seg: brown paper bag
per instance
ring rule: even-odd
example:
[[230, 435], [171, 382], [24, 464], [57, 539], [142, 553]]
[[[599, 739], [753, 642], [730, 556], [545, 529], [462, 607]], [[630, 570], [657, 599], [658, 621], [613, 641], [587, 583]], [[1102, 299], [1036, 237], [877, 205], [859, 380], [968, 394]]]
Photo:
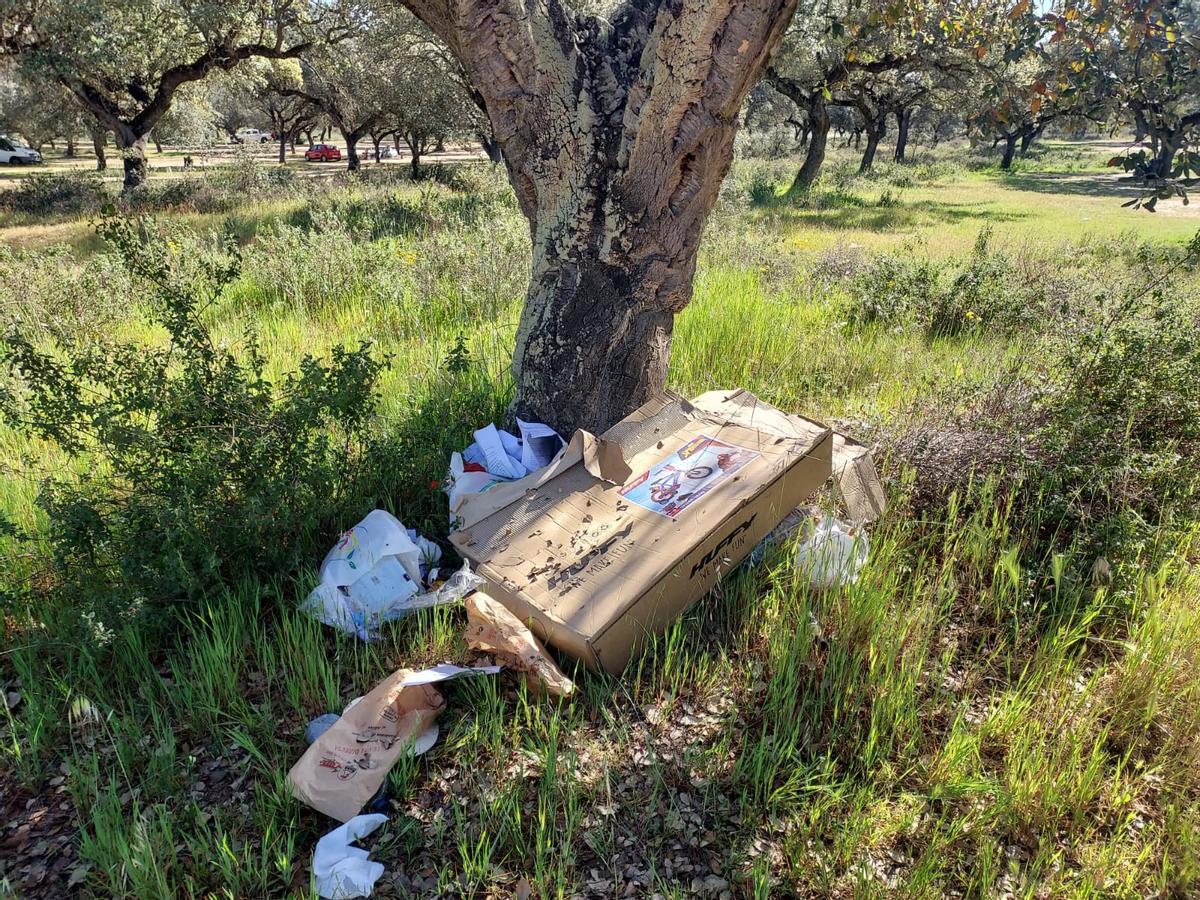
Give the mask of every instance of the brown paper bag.
[[525, 625], [503, 605], [483, 592], [477, 591], [464, 599], [468, 620], [468, 625], [464, 637], [469, 647], [491, 654], [500, 662], [522, 673], [529, 687], [536, 691], [544, 690], [556, 696], [565, 697], [573, 692], [573, 682], [565, 676], [549, 656], [543, 646]]
[[348, 710], [312, 744], [287, 774], [295, 797], [318, 810], [344, 823], [359, 814], [366, 803], [377, 791], [398, 758], [408, 752], [409, 745], [431, 725], [445, 705], [442, 695], [430, 685], [402, 686], [404, 680], [413, 670], [400, 669], [385, 679]]

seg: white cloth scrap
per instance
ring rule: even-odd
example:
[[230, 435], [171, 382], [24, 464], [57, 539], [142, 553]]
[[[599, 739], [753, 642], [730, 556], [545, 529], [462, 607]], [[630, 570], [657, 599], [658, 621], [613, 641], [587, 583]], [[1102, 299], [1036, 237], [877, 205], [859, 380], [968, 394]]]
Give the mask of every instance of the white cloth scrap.
[[314, 885], [320, 897], [330, 900], [346, 900], [350, 898], [369, 897], [376, 882], [384, 872], [383, 864], [369, 860], [368, 851], [352, 846], [353, 842], [375, 831], [388, 818], [380, 813], [356, 816], [319, 839], [313, 854], [312, 867]]

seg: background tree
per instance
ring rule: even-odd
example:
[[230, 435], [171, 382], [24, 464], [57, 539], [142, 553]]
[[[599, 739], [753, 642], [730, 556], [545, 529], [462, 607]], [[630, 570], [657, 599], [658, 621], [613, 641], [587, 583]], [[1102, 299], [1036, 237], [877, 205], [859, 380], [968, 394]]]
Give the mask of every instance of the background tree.
[[418, 178], [422, 156], [440, 141], [470, 134], [478, 125], [478, 109], [471, 95], [456, 75], [456, 64], [443, 58], [435, 49], [410, 54], [408, 68], [397, 81], [398, 92], [395, 117], [396, 131], [408, 147], [412, 176]]
[[307, 124], [312, 122], [319, 111], [308, 98], [288, 92], [303, 88], [303, 69], [297, 60], [266, 61], [260, 88], [254, 107], [267, 118], [278, 140], [278, 160], [280, 164], [286, 163], [288, 142], [294, 147], [296, 134]]
[[947, 39], [935, 24], [943, 19], [943, 4], [917, 0], [827, 0], [822, 6], [797, 14], [778, 58], [768, 71], [767, 82], [796, 105], [809, 124], [810, 139], [806, 156], [789, 192], [804, 192], [813, 184], [824, 161], [829, 131], [832, 123], [830, 106], [848, 107], [858, 112], [867, 141], [860, 169], [869, 171], [890, 117], [899, 115], [904, 125], [901, 155], [907, 138], [907, 124], [912, 104], [929, 89], [929, 75], [918, 75], [946, 65]]
[[[0, 130], [10, 135], [20, 135], [32, 148], [39, 149], [58, 138], [73, 138], [73, 130], [80, 124], [70, 99], [58, 85], [45, 86], [31, 81], [26, 74], [11, 68], [0, 84]], [[64, 106], [71, 111], [69, 115], [63, 115]]]
[[376, 126], [387, 121], [395, 103], [395, 64], [388, 61], [393, 48], [387, 30], [364, 25], [336, 46], [325, 43], [314, 45], [302, 58], [302, 84], [297, 87], [280, 87], [279, 94], [307, 102], [321, 110], [342, 136], [347, 148], [347, 165], [351, 172], [361, 167], [356, 145]]
[[673, 0], [627, 0], [606, 17], [575, 11], [559, 0], [528, 4], [514, 0], [402, 0], [446, 45], [464, 69], [489, 118], [534, 245], [531, 281], [517, 334], [513, 364], [517, 411], [568, 432], [579, 426], [601, 431], [664, 387], [675, 315], [690, 301], [700, 235], [730, 163], [739, 109], [784, 34], [797, 0], [710, 0], [700, 4]]
[[146, 146], [147, 136], [169, 109], [181, 86], [201, 79], [214, 70], [226, 70], [251, 57], [284, 58], [298, 55], [310, 46], [316, 29], [323, 28], [327, 38], [336, 38], [335, 5], [304, 0], [212, 0], [198, 4], [189, 0], [50, 0], [9, 0], [0, 10], [0, 36], [8, 53], [17, 54], [30, 76], [56, 81], [66, 87], [83, 107], [114, 133], [124, 160], [126, 190], [140, 185], [147, 177]]
[[195, 82], [184, 86], [177, 93], [169, 109], [156, 124], [151, 135], [157, 147], [165, 144], [176, 147], [204, 147], [212, 144], [214, 135], [213, 123], [218, 115], [211, 103], [212, 96], [204, 82]]
[[978, 45], [976, 56], [982, 78], [976, 83], [974, 94], [965, 106], [973, 111], [968, 116], [969, 127], [976, 138], [995, 141], [1003, 145], [1000, 168], [1009, 170], [1019, 148], [1023, 154], [1057, 115], [1057, 80], [1046, 49], [1044, 24], [1028, 0], [1020, 0], [1014, 6], [997, 8], [986, 20], [987, 41]]
[[1131, 122], [1139, 139], [1148, 141], [1150, 153], [1137, 155], [1129, 160], [1142, 174], [1158, 179], [1187, 176], [1200, 171], [1200, 158], [1194, 154], [1200, 127], [1200, 1], [1185, 0], [1061, 0], [1041, 19], [1050, 32], [1049, 45], [1060, 49], [1055, 73], [1062, 85], [1063, 105], [1075, 115], [1108, 99], [1110, 120]]

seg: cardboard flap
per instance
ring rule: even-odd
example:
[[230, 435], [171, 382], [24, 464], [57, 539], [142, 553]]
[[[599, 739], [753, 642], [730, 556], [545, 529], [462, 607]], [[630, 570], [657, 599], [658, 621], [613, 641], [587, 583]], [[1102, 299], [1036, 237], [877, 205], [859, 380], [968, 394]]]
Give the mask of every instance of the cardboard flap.
[[619, 444], [601, 437], [597, 437], [586, 431], [579, 430], [571, 441], [582, 440], [582, 456], [585, 469], [594, 476], [605, 482], [621, 485], [630, 477], [632, 471]]
[[710, 391], [694, 399], [692, 405], [707, 416], [722, 421], [786, 437], [809, 441], [819, 440], [830, 429], [822, 423], [798, 415], [786, 413], [761, 401], [751, 393], [741, 388], [731, 391]]
[[622, 484], [629, 476], [631, 471], [618, 444], [581, 429], [576, 432], [569, 443], [560, 450], [547, 466], [515, 481], [498, 484], [481, 493], [463, 495], [453, 512], [461, 521], [461, 528], [466, 529], [520, 500], [530, 491], [538, 489], [560, 474], [581, 462], [589, 473], [603, 481], [614, 484]]
[[837, 488], [851, 520], [856, 522], [873, 523], [882, 516], [886, 508], [886, 497], [871, 454], [867, 447], [838, 432], [834, 432], [833, 463], [833, 474]]

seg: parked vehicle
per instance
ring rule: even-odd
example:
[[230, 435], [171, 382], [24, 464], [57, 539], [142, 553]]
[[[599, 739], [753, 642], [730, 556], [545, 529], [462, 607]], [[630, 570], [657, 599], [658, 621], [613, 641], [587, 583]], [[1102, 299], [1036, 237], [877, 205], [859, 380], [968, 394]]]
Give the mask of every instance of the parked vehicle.
[[339, 147], [327, 144], [314, 144], [309, 147], [305, 154], [305, 161], [340, 161], [342, 157]]
[[244, 128], [238, 130], [233, 136], [234, 143], [265, 143], [273, 140], [274, 135], [257, 129]]
[[41, 153], [30, 147], [7, 138], [0, 137], [0, 164], [40, 164], [43, 160]]

